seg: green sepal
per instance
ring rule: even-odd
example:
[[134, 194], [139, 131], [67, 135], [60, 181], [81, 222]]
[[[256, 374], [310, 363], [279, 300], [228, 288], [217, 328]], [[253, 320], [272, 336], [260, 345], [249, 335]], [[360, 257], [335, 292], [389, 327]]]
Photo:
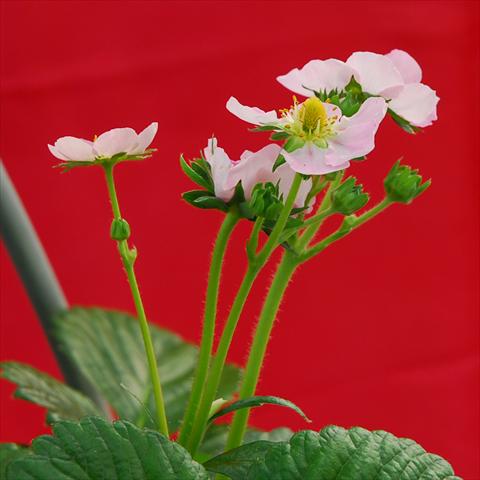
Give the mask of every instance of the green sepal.
[[298, 149], [303, 147], [305, 145], [305, 141], [299, 137], [295, 136], [291, 136], [286, 142], [283, 147], [285, 151], [290, 153]]
[[286, 161], [285, 157], [281, 154], [280, 153], [274, 163], [273, 168], [272, 166], [272, 171], [275, 172], [277, 168], [284, 164]]
[[384, 181], [384, 185], [387, 196], [391, 201], [401, 203], [408, 204], [426, 190], [431, 184], [431, 180], [430, 179], [423, 183], [422, 182], [422, 176], [418, 174], [418, 170], [413, 170], [410, 166], [400, 164], [400, 159], [393, 166]]
[[270, 131], [274, 131], [278, 130], [279, 127], [275, 125], [260, 125], [253, 128], [249, 131], [256, 132]]
[[216, 197], [212, 196], [203, 196], [195, 199], [192, 203], [192, 205], [196, 206], [203, 209], [217, 209], [226, 212], [228, 211], [228, 207], [226, 203], [220, 199]]
[[207, 181], [203, 176], [198, 173], [187, 163], [182, 154], [180, 157], [180, 165], [183, 171], [187, 176], [191, 180], [198, 185], [204, 188], [209, 192], [212, 192], [212, 186], [211, 182]]
[[408, 121], [399, 115], [389, 108], [388, 113], [395, 122], [396, 123], [405, 131], [410, 134], [415, 134], [421, 131], [422, 129], [413, 125]]
[[270, 137], [270, 139], [276, 141], [281, 140], [285, 140], [289, 138], [290, 136], [291, 135], [287, 132], [283, 131], [277, 131], [273, 133], [272, 133]]
[[350, 215], [357, 211], [367, 204], [370, 196], [362, 191], [363, 187], [361, 184], [357, 185], [355, 177], [350, 177], [331, 192], [331, 207], [333, 211], [345, 215]]

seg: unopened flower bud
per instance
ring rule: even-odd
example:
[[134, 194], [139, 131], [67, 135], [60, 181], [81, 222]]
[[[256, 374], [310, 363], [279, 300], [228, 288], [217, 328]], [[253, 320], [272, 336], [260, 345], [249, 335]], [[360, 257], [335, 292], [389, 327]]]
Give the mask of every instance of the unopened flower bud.
[[281, 212], [283, 205], [279, 197], [280, 197], [278, 185], [274, 185], [270, 182], [265, 184], [257, 184], [252, 191], [252, 195], [249, 204], [250, 209], [255, 216], [263, 217], [269, 220], [275, 220]]
[[418, 170], [412, 170], [412, 168], [406, 165], [400, 165], [400, 159], [393, 166], [384, 181], [384, 185], [387, 196], [391, 201], [408, 204], [430, 186], [431, 182], [430, 179], [422, 184], [422, 176], [418, 174]]
[[331, 195], [332, 203], [332, 209], [336, 212], [346, 215], [350, 215], [362, 208], [369, 201], [369, 195], [362, 191], [362, 185], [355, 185], [356, 180], [353, 176], [349, 178], [334, 190], [333, 190]]
[[114, 219], [112, 222], [110, 232], [111, 238], [118, 241], [127, 240], [131, 234], [129, 225], [126, 220], [122, 219]]

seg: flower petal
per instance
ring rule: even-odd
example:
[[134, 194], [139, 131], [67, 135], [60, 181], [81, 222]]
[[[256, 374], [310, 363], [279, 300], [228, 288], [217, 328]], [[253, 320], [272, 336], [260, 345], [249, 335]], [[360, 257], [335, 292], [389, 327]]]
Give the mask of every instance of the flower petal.
[[135, 150], [138, 146], [138, 136], [134, 130], [130, 128], [115, 128], [100, 135], [94, 142], [94, 150], [97, 156], [109, 158], [119, 153], [128, 153]]
[[[279, 189], [285, 200], [288, 195], [296, 173], [288, 163], [284, 163], [273, 172], [274, 176], [273, 183], [279, 182]], [[312, 181], [310, 177], [308, 180], [303, 180], [294, 203], [294, 208], [302, 208], [305, 206], [305, 202], [312, 186]], [[310, 212], [311, 208], [315, 202], [314, 197], [310, 202], [310, 203], [306, 213]]]
[[282, 154], [292, 169], [296, 172], [308, 175], [321, 175], [341, 170], [348, 167], [349, 163], [345, 162], [335, 165], [327, 163], [327, 156], [329, 149], [318, 147], [309, 141], [305, 146], [292, 152], [282, 151]]
[[253, 153], [247, 151], [242, 154], [241, 159], [231, 170], [229, 174], [226, 187], [234, 188], [241, 180], [246, 199], [249, 200], [253, 189], [258, 183], [264, 183], [269, 182], [276, 183], [279, 177], [272, 172], [273, 167], [276, 160], [281, 151], [281, 147], [276, 144], [269, 144], [258, 151]]
[[315, 92], [326, 90], [328, 92], [335, 89], [343, 90], [355, 74], [354, 69], [342, 61], [335, 59], [329, 59], [325, 60], [312, 60], [306, 64], [301, 69], [295, 68], [288, 73], [277, 77], [277, 81], [290, 90], [296, 93], [309, 97]]
[[373, 97], [366, 100], [362, 105], [357, 113], [351, 117], [342, 117], [338, 125], [336, 135], [328, 141], [329, 145], [327, 149], [326, 160], [326, 164], [334, 166], [346, 162], [352, 159], [364, 156], [373, 150], [375, 145], [374, 138], [379, 125], [386, 113], [387, 109], [387, 104], [383, 98]]
[[400, 94], [390, 101], [389, 106], [393, 111], [408, 121], [413, 125], [419, 127], [425, 127], [431, 125], [433, 121], [437, 120], [436, 108], [439, 98], [434, 90], [423, 84], [418, 83], [406, 85]]
[[69, 136], [58, 138], [53, 147], [49, 145], [49, 149], [53, 155], [62, 160], [71, 161], [95, 161], [95, 155], [92, 148], [93, 142], [83, 139]]
[[256, 125], [273, 124], [277, 123], [278, 119], [277, 114], [274, 110], [266, 112], [256, 107], [250, 107], [242, 105], [235, 97], [230, 97], [226, 105], [227, 110], [234, 115], [243, 120], [249, 123]]
[[143, 154], [148, 147], [149, 147], [153, 140], [158, 130], [158, 122], [153, 122], [147, 127], [137, 136], [137, 140], [138, 144], [137, 147], [127, 153], [132, 155], [136, 155]]
[[225, 152], [225, 150], [217, 146], [217, 138], [209, 138], [207, 147], [204, 150], [204, 157], [211, 167], [212, 177], [214, 184], [215, 196], [226, 202], [230, 201], [234, 193], [234, 186], [232, 187], [227, 186], [227, 181], [231, 168], [232, 170], [233, 163]]
[[405, 83], [417, 83], [421, 82], [422, 76], [422, 72], [421, 68], [414, 58], [406, 52], [398, 49], [394, 49], [389, 53], [384, 56], [389, 58], [393, 63], [397, 69], [400, 73]]
[[389, 95], [394, 95], [398, 89], [400, 91], [404, 83], [402, 76], [391, 59], [386, 56], [370, 52], [355, 52], [347, 59], [347, 64], [357, 71], [355, 76], [365, 92], [375, 95], [383, 95], [389, 98]]

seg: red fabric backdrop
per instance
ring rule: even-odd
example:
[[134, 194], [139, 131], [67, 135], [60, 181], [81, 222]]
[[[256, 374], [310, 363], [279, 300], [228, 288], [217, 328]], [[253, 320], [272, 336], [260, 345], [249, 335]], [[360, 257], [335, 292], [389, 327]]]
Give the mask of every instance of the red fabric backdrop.
[[[118, 168], [119, 195], [139, 251], [138, 272], [147, 310], [152, 321], [171, 328], [190, 340], [198, 342], [209, 254], [222, 214], [192, 209], [180, 199], [181, 192], [193, 188], [178, 167], [179, 152], [193, 157], [213, 132], [233, 156], [265, 145], [267, 135], [248, 133], [246, 125], [226, 112], [223, 104], [232, 93], [247, 104], [276, 108], [291, 105], [291, 94], [274, 81], [276, 76], [313, 58], [346, 58], [354, 49], [387, 52], [394, 48], [403, 48], [415, 56], [424, 69], [424, 80], [440, 94], [439, 121], [418, 136], [408, 136], [387, 119], [377, 134], [377, 148], [367, 161], [350, 168], [377, 200], [382, 195], [381, 179], [400, 155], [434, 181], [431, 189], [410, 207], [395, 206], [300, 270], [290, 288], [273, 336], [259, 391], [292, 399], [314, 419], [314, 429], [330, 423], [388, 430], [399, 436], [412, 437], [429, 450], [446, 457], [467, 480], [480, 479], [477, 463], [478, 418], [477, 199], [478, 125], [473, 107], [477, 102], [478, 2], [214, 2], [2, 1], [2, 103], [1, 154], [37, 228], [70, 302], [134, 310], [116, 252], [108, 235], [110, 211], [100, 170], [82, 169], [61, 176], [45, 145], [63, 134], [89, 137], [119, 125], [141, 129], [155, 119], [161, 126], [154, 144], [159, 150], [151, 160]], [[30, 363], [59, 377], [59, 371], [15, 271], [2, 246], [1, 357]], [[2, 440], [27, 442], [46, 430], [42, 409], [10, 397], [14, 388], [2, 381]], [[223, 319], [246, 266], [242, 246], [249, 228], [245, 223], [236, 236], [227, 261], [221, 300]], [[231, 359], [242, 363], [272, 266], [255, 286], [240, 326]], [[285, 425], [298, 429], [306, 426], [293, 413], [272, 407], [256, 411], [252, 420], [261, 427]]]

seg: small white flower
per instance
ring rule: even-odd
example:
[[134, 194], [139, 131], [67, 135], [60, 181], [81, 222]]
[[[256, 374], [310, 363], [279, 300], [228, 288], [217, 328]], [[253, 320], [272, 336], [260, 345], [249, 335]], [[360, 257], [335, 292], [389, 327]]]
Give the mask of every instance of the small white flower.
[[[269, 144], [256, 152], [244, 151], [238, 161], [231, 160], [223, 148], [218, 147], [217, 138], [211, 138], [204, 150], [204, 155], [211, 168], [213, 182], [216, 196], [226, 202], [232, 199], [237, 184], [241, 181], [246, 200], [250, 200], [253, 189], [258, 183], [268, 183], [279, 184], [280, 193], [286, 198], [290, 190], [295, 174], [288, 164], [284, 163], [272, 171], [276, 160], [281, 152], [281, 146], [274, 144]], [[302, 182], [301, 186], [294, 204], [294, 208], [302, 208], [310, 191], [312, 183], [310, 179]]]
[[132, 128], [116, 128], [108, 131], [95, 138], [94, 142], [79, 138], [68, 136], [59, 138], [53, 145], [48, 145], [50, 152], [58, 159], [69, 162], [93, 162], [98, 159], [109, 158], [122, 153], [132, 157], [143, 155], [153, 140], [158, 130], [158, 122], [153, 122], [138, 135]]
[[294, 148], [287, 148], [288, 142], [281, 153], [294, 171], [308, 175], [321, 175], [345, 169], [349, 166], [349, 161], [367, 154], [374, 149], [374, 137], [380, 123], [384, 117], [387, 110], [386, 102], [381, 98], [370, 98], [365, 101], [357, 113], [349, 117], [343, 116], [339, 107], [326, 102], [322, 102], [316, 97], [312, 97], [299, 104], [294, 99], [294, 105], [289, 109], [283, 110], [279, 118], [275, 112], [264, 112], [258, 108], [243, 106], [232, 96], [228, 101], [226, 107], [230, 112], [246, 122], [265, 127], [271, 127], [271, 130], [284, 133], [294, 142]]
[[333, 90], [342, 91], [353, 77], [361, 86], [363, 91], [371, 95], [381, 96], [389, 102], [388, 107], [395, 113], [416, 127], [425, 127], [431, 125], [437, 118], [436, 108], [439, 99], [434, 90], [422, 83], [422, 70], [416, 61], [407, 52], [396, 49], [385, 55], [369, 52], [354, 52], [345, 63], [337, 59], [321, 60], [312, 60], [300, 69], [296, 68], [276, 79], [284, 86], [294, 92], [306, 96], [311, 96], [316, 92], [324, 91], [329, 92]]

